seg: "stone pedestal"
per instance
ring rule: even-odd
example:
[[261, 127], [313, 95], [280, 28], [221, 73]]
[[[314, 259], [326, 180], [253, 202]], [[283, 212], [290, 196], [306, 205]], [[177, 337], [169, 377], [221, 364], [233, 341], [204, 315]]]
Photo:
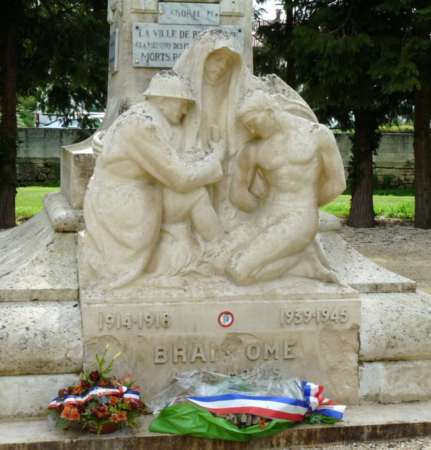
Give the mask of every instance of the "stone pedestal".
[[90, 368], [96, 352], [101, 352], [108, 342], [113, 352], [122, 351], [117, 367], [119, 373], [132, 372], [149, 399], [169, 383], [175, 373], [203, 368], [229, 374], [240, 374], [251, 369], [260, 369], [264, 377], [281, 374], [284, 378], [299, 377], [324, 385], [330, 398], [350, 404], [358, 403], [358, 363], [360, 303], [354, 290], [327, 285], [309, 280], [309, 284], [301, 289], [301, 283], [291, 286], [270, 285], [257, 292], [249, 288], [228, 287], [225, 294], [216, 288], [204, 298], [183, 293], [176, 296], [155, 290], [151, 293], [142, 291], [117, 293], [113, 295], [103, 294], [98, 298], [83, 291], [81, 297], [86, 366]]
[[94, 169], [95, 159], [91, 145], [91, 138], [77, 144], [63, 147], [61, 151], [61, 190], [72, 208], [75, 209], [82, 209], [86, 188]]

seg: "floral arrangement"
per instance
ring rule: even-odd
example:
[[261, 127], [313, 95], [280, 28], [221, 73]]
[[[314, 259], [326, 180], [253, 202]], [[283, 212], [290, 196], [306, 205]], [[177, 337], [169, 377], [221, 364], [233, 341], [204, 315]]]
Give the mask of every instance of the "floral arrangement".
[[97, 369], [90, 372], [81, 373], [79, 383], [59, 390], [58, 395], [47, 407], [54, 417], [58, 426], [64, 429], [74, 428], [95, 433], [108, 433], [116, 431], [120, 428], [128, 426], [133, 428], [137, 426], [137, 420], [139, 416], [147, 412], [144, 404], [141, 400], [140, 388], [134, 384], [130, 377], [118, 378], [111, 376], [114, 361], [120, 354], [115, 355], [107, 364], [107, 354], [109, 349], [108, 346], [102, 356], [96, 355]]

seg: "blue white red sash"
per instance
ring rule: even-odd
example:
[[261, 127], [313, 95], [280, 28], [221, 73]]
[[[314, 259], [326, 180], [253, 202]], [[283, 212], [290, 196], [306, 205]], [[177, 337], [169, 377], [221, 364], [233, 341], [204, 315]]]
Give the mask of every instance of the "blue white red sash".
[[113, 397], [126, 398], [139, 401], [140, 399], [140, 392], [129, 389], [125, 386], [121, 386], [114, 388], [95, 386], [87, 391], [81, 395], [67, 395], [63, 397], [58, 397], [51, 401], [48, 406], [49, 409], [56, 409], [67, 404], [76, 406], [84, 404], [91, 400], [94, 397], [112, 396]]
[[309, 382], [302, 382], [302, 398], [292, 398], [284, 396], [261, 396], [236, 393], [212, 396], [198, 396], [186, 397], [189, 401], [212, 412], [217, 415], [237, 414], [244, 413], [275, 419], [282, 419], [297, 422], [303, 421], [306, 414], [314, 412], [322, 415], [340, 420], [344, 417], [345, 406], [341, 405], [337, 405], [322, 396], [323, 391], [323, 387]]

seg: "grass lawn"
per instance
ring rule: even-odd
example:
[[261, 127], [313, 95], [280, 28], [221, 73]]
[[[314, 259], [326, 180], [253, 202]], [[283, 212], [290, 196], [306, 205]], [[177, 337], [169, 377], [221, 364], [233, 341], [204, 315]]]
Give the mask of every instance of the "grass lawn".
[[29, 187], [22, 187], [18, 188], [18, 192], [16, 198], [16, 214], [18, 222], [29, 218], [38, 213], [43, 207], [43, 198], [47, 193], [51, 192], [55, 192], [59, 190], [59, 187], [28, 186]]
[[[374, 195], [374, 209], [377, 217], [395, 218], [404, 219], [412, 219], [414, 214], [414, 196], [406, 195]], [[333, 214], [339, 217], [347, 217], [350, 209], [350, 195], [341, 195], [334, 201], [322, 208], [326, 212]]]
[[[414, 195], [405, 195], [407, 192], [387, 191], [388, 195], [383, 191], [378, 191], [378, 194], [374, 195], [374, 206], [377, 216], [381, 217], [407, 219], [412, 219], [414, 212]], [[60, 187], [50, 187], [30, 186], [19, 188], [16, 201], [16, 208], [17, 220], [21, 221], [31, 217], [39, 212], [43, 207], [43, 198], [46, 193], [58, 191]], [[348, 217], [350, 206], [350, 195], [341, 195], [333, 202], [323, 208], [323, 210], [340, 217]]]

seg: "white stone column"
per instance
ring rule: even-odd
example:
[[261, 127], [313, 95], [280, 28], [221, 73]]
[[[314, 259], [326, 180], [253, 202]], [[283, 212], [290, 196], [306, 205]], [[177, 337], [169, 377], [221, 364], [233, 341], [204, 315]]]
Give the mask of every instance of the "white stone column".
[[[108, 6], [108, 21], [110, 25], [110, 53], [107, 109], [103, 127], [109, 126], [118, 114], [139, 100], [141, 95], [145, 90], [151, 77], [161, 68], [137, 67], [133, 57], [133, 26], [137, 23], [148, 23], [159, 24], [159, 0], [110, 0]], [[246, 63], [252, 70], [252, 21], [253, 9], [251, 0], [193, 1], [185, 2], [181, 0], [176, 2], [163, 2], [164, 5], [174, 5], [179, 3], [188, 4], [193, 3], [196, 7], [208, 5], [218, 5], [220, 17], [219, 26], [237, 26], [241, 30], [243, 54]], [[204, 23], [199, 25], [199, 18], [194, 22], [204, 29], [208, 26]], [[186, 29], [192, 25], [189, 24], [181, 25]]]

